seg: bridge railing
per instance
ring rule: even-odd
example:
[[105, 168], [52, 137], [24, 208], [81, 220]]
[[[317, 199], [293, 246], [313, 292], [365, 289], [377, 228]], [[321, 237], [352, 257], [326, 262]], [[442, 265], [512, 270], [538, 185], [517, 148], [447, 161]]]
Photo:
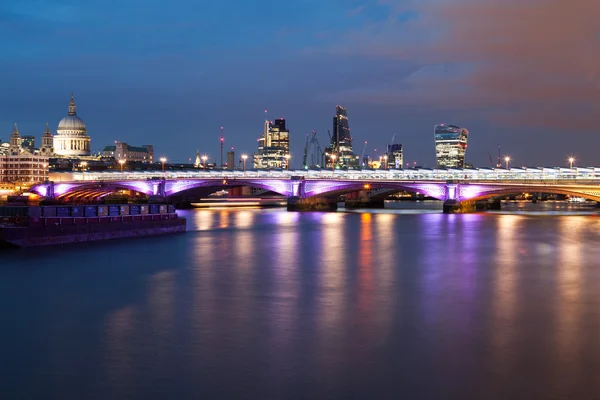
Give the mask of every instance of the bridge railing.
[[194, 170], [172, 171], [125, 171], [75, 172], [66, 174], [52, 173], [49, 179], [55, 181], [104, 181], [194, 179], [289, 179], [296, 176], [300, 176], [306, 179], [386, 181], [431, 181], [488, 182], [499, 182], [503, 181], [518, 182], [547, 182], [551, 183], [573, 181], [578, 183], [589, 182], [597, 183], [600, 179], [600, 168], [586, 168], [574, 169], [556, 168], [554, 169], [496, 169], [434, 170], [425, 169], [409, 170], [337, 170], [333, 172], [329, 170], [309, 170], [289, 171], [271, 170], [259, 171], [253, 170], [244, 172], [240, 171], [219, 170], [203, 171]]

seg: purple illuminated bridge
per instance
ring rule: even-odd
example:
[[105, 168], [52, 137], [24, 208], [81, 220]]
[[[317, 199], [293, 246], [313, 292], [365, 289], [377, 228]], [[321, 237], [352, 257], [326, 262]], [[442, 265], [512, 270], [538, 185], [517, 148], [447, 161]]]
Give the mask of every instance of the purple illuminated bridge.
[[59, 182], [47, 182], [33, 186], [30, 191], [46, 198], [60, 199], [79, 198], [100, 198], [119, 190], [130, 190], [149, 195], [172, 197], [196, 189], [203, 188], [208, 192], [237, 187], [247, 186], [265, 189], [290, 198], [328, 197], [333, 198], [343, 194], [366, 190], [371, 193], [390, 193], [400, 191], [417, 192], [430, 197], [448, 202], [457, 203], [523, 192], [563, 194], [585, 198], [591, 200], [600, 201], [600, 180], [520, 180], [454, 180], [450, 181], [442, 180], [368, 179], [320, 178], [316, 179], [296, 177], [267, 178], [263, 177], [232, 177], [227, 178], [200, 178], [154, 179], [95, 180]]

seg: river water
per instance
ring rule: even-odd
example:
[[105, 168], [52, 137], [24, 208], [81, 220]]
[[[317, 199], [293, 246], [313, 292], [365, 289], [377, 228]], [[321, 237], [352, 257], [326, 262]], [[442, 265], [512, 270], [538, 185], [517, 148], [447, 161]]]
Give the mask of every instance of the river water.
[[189, 230], [186, 234], [3, 253], [0, 257], [0, 398], [7, 399], [433, 399], [600, 399], [600, 236], [600, 216], [593, 207], [577, 211], [565, 205], [530, 208], [514, 204], [504, 211], [447, 216], [436, 210], [384, 210], [368, 212], [291, 213], [281, 210], [200, 210], [185, 212]]

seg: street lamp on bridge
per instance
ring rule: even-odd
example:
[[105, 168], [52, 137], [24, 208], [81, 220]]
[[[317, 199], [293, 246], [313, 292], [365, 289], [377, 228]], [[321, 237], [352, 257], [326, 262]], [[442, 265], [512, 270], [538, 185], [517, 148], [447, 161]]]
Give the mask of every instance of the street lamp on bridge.
[[208, 157], [205, 155], [204, 154], [201, 158], [203, 162], [204, 166], [205, 171], [207, 168], [207, 161]]
[[388, 163], [387, 165], [388, 159], [388, 158], [387, 154], [383, 156], [384, 162], [384, 169], [387, 170], [388, 168]]
[[508, 156], [506, 156], [504, 160], [505, 160], [506, 166], [507, 171], [509, 168], [510, 157]]
[[161, 156], [160, 161], [162, 165], [162, 171], [164, 177], [165, 175], [165, 162], [168, 160], [164, 157], [162, 157]]
[[121, 160], [118, 160], [119, 165], [120, 163], [120, 172], [123, 173], [123, 167], [125, 163], [125, 160], [124, 159], [119, 159]]
[[246, 176], [246, 161], [248, 157], [246, 154], [242, 154], [241, 159], [242, 157], [243, 162], [243, 166], [244, 176]]
[[287, 170], [291, 169], [289, 168], [290, 156], [291, 158], [290, 154], [286, 154], [284, 157], [286, 160], [286, 168]]
[[575, 158], [573, 157], [569, 157], [568, 162], [569, 160], [570, 169], [574, 168], [573, 167], [573, 164], [575, 160]]
[[332, 174], [334, 174], [335, 170], [335, 161], [337, 157], [335, 154], [332, 154], [330, 157], [332, 164]]
[[86, 161], [84, 161], [80, 163], [81, 168], [82, 172], [82, 180], [85, 180], [85, 170], [88, 164]]

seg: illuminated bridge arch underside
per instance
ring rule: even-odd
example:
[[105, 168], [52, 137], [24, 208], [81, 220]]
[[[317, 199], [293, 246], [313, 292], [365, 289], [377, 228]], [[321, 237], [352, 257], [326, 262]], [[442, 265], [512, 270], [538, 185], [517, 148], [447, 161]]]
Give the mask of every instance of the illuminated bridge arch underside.
[[575, 185], [571, 186], [561, 185], [504, 185], [503, 186], [493, 185], [464, 184], [459, 186], [459, 200], [483, 200], [495, 197], [525, 193], [541, 193], [567, 195], [571, 196], [580, 197], [590, 200], [596, 201], [600, 201], [600, 187], [588, 186], [579, 186]]
[[230, 188], [246, 186], [259, 188], [274, 192], [286, 196], [292, 196], [292, 181], [277, 179], [259, 179], [255, 180], [251, 179], [231, 179], [227, 180], [217, 179], [209, 180], [186, 180], [166, 181], [165, 196], [171, 196], [195, 189], [209, 189], [212, 191], [225, 190]]
[[[54, 194], [56, 198], [61, 199], [68, 200], [72, 199], [95, 198], [103, 197], [109, 194], [122, 190], [129, 190], [148, 195], [156, 194], [156, 188], [149, 182], [132, 181], [112, 182], [89, 182], [89, 183], [77, 181], [78, 182], [62, 182], [54, 184]], [[32, 187], [29, 191], [44, 197], [48, 196], [49, 184], [45, 183]]]
[[[348, 193], [365, 190], [378, 190], [383, 189], [388, 190], [385, 195], [386, 196], [398, 191], [417, 192], [436, 199], [443, 200], [446, 195], [446, 189], [443, 183], [411, 182], [385, 181], [369, 182], [357, 181], [307, 181], [305, 185], [305, 197], [333, 197]], [[368, 187], [364, 186], [368, 183]]]

